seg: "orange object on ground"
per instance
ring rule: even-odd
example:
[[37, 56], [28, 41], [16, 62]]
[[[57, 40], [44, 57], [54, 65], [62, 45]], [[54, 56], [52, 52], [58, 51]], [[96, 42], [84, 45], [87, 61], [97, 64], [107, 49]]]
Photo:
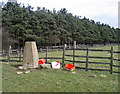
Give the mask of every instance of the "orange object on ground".
[[71, 64], [67, 63], [69, 64], [65, 65], [66, 70], [71, 70], [72, 72], [75, 68], [75, 66]]
[[60, 50], [55, 50], [58, 51]]
[[41, 58], [38, 62], [38, 64], [42, 64], [46, 63], [46, 60], [43, 58]]

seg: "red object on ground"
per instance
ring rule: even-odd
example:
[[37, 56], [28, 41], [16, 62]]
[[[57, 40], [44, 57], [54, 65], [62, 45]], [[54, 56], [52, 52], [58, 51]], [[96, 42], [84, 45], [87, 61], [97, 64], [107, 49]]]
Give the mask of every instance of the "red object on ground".
[[58, 51], [60, 50], [55, 50]]
[[43, 58], [41, 58], [38, 62], [38, 64], [42, 64], [46, 63], [46, 60]]
[[75, 68], [75, 66], [71, 64], [67, 63], [69, 64], [65, 65], [66, 70], [71, 70], [72, 72]]

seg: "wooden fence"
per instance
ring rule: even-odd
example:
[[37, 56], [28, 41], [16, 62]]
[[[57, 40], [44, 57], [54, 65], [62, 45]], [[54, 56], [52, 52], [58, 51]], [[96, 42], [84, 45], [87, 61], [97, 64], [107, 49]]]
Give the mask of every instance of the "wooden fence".
[[[22, 62], [23, 57], [23, 53], [24, 49], [23, 48], [19, 49], [13, 49], [15, 50], [11, 49], [11, 48], [10, 46], [8, 52], [1, 51], [1, 53], [0, 51], [1, 57], [5, 58], [4, 59], [0, 59], [0, 61], [7, 62], [11, 61], [14, 62]], [[56, 47], [50, 48], [52, 47], [45, 47], [47, 48], [42, 49], [44, 48], [40, 48], [38, 51], [38, 53], [45, 52], [46, 52], [46, 56], [41, 58], [45, 58], [46, 60], [46, 64], [48, 60], [49, 59], [62, 59], [62, 56], [61, 58], [59, 57], [48, 57], [48, 52], [55, 51], [57, 49], [59, 49], [59, 51], [64, 49], [62, 48], [64, 47]], [[39, 59], [40, 59], [40, 58], [39, 57]], [[17, 59], [17, 60], [16, 61], [16, 59]]]
[[[23, 49], [22, 48], [18, 50], [19, 49], [13, 49], [15, 50], [11, 49], [11, 48], [10, 46], [8, 52], [1, 51], [0, 54], [1, 52], [1, 57], [4, 59], [0, 60], [0, 61], [7, 62], [11, 61], [14, 62], [22, 62], [23, 54]], [[17, 60], [16, 61], [16, 59], [17, 59]]]
[[[75, 63], [85, 63], [86, 65], [86, 67], [77, 67], [76, 65], [76, 68], [81, 69], [85, 69], [86, 71], [91, 70], [104, 71], [108, 71], [111, 73], [109, 74], [116, 73], [120, 73], [119, 71], [113, 71], [113, 67], [115, 67], [120, 68], [120, 64], [118, 65], [114, 65], [114, 61], [120, 61], [120, 59], [114, 59], [114, 55], [115, 53], [119, 54], [120, 52], [120, 51], [114, 51], [114, 47], [112, 46], [111, 45], [111, 50], [107, 50], [95, 49], [88, 49], [90, 48], [84, 49], [80, 49], [76, 48], [76, 46], [73, 47], [75, 48], [69, 49], [65, 49], [68, 50], [73, 50], [73, 55], [69, 55], [65, 54], [65, 56], [72, 57], [73, 57], [73, 60], [68, 60], [64, 59], [66, 60], [64, 61], [73, 62], [73, 65], [75, 65]], [[89, 63], [98, 64], [107, 64], [111, 67], [110, 68], [109, 70], [105, 69], [96, 69], [88, 68]], [[103, 57], [93, 56], [89, 56], [89, 52], [92, 51], [99, 52], [97, 51], [102, 52], [107, 52], [111, 54], [111, 56], [109, 57]], [[94, 62], [96, 61], [92, 62], [89, 62], [89, 58], [93, 58], [97, 59], [95, 58], [100, 59], [108, 59], [111, 61], [109, 63], [101, 62]], [[77, 51], [75, 50], [81, 51], [79, 50], [86, 51], [86, 56], [78, 55], [77, 56], [75, 52]], [[75, 61], [75, 57], [81, 57], [86, 58], [86, 61]], [[76, 42], [74, 42], [74, 45], [76, 45]]]
[[[120, 53], [120, 51], [114, 51], [114, 47], [112, 46], [111, 45], [111, 50], [92, 49], [86, 48], [88, 49], [81, 48], [83, 49], [77, 48], [76, 47], [76, 42], [74, 42], [74, 44], [73, 48], [68, 48], [67, 49], [66, 44], [62, 47], [59, 48], [61, 51], [62, 50], [63, 53], [61, 57], [56, 57], [58, 56], [54, 57], [49, 57], [48, 55], [49, 51], [53, 51], [54, 50], [59, 49], [57, 48], [52, 48], [52, 50], [51, 49], [50, 47], [45, 47], [47, 48], [43, 50], [46, 51], [46, 56], [42, 58], [45, 58], [46, 59], [46, 63], [48, 63], [48, 59], [61, 59], [62, 61], [62, 67], [66, 66], [65, 65], [65, 62], [72, 62], [75, 66], [75, 63], [83, 63], [87, 65], [84, 67], [77, 67], [76, 65], [76, 68], [81, 69], [83, 69], [87, 71], [90, 70], [104, 71], [108, 71], [111, 73], [109, 74], [116, 73], [120, 73], [119, 71], [113, 71], [113, 67], [115, 67], [120, 68], [120, 66], [118, 65], [114, 65], [114, 61], [120, 61], [120, 59], [115, 59], [114, 56], [115, 53], [118, 54]], [[7, 53], [8, 54], [7, 59], [2, 59], [2, 61], [9, 61], [22, 62], [23, 55], [23, 51], [22, 47], [20, 50], [12, 50], [10, 47], [9, 50]], [[109, 57], [103, 57], [93, 56], [89, 56], [89, 52], [92, 51], [99, 52], [97, 51], [103, 52], [107, 52], [111, 54], [111, 56]], [[92, 64], [108, 64], [110, 67], [110, 69], [95, 69], [89, 68], [89, 64], [91, 63]], [[97, 62], [93, 61], [95, 62], [91, 62], [90, 63], [89, 58], [98, 59], [109, 59], [110, 61], [109, 63], [101, 62]], [[78, 50], [79, 51], [83, 50], [81, 51], [86, 51], [86, 56], [78, 55], [76, 55], [76, 51]], [[86, 61], [77, 61], [76, 62], [75, 57], [81, 57], [86, 58]], [[73, 55], [68, 55], [67, 56], [66, 51], [69, 50], [73, 51]], [[73, 60], [68, 60], [67, 61], [66, 56], [71, 57], [73, 57]], [[12, 55], [15, 53], [19, 54], [16, 56]], [[41, 50], [38, 50], [38, 52], [41, 52]], [[15, 60], [16, 59], [18, 60]]]

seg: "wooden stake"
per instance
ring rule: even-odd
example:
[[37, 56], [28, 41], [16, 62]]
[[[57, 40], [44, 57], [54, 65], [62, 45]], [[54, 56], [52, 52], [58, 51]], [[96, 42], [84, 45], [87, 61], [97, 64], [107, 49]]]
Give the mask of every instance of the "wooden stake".
[[47, 45], [46, 52], [46, 63], [47, 63], [48, 51], [48, 47]]
[[67, 46], [68, 45], [64, 44], [63, 49], [63, 56], [62, 63], [62, 67], [66, 66], [65, 65], [65, 53], [66, 55], [65, 49]]
[[73, 52], [73, 66], [75, 62], [74, 63], [75, 59], [75, 53], [76, 45], [76, 41], [74, 41]]
[[11, 46], [9, 46], [8, 53], [8, 61], [10, 61], [10, 60], [11, 54], [10, 56], [11, 52]]
[[114, 57], [113, 52], [114, 54], [114, 48], [115, 47], [111, 46], [111, 56], [110, 69], [110, 74], [114, 73], [113, 72], [113, 66], [114, 60], [113, 62]]
[[88, 55], [89, 49], [87, 47], [86, 59], [86, 71], [88, 71], [88, 60], [89, 56]]
[[21, 62], [22, 54], [22, 49], [21, 47], [20, 52], [19, 62]]

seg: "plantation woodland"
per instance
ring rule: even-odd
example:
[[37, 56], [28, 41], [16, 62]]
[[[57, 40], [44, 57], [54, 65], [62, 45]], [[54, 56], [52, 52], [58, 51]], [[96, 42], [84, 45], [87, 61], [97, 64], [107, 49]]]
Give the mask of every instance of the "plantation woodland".
[[14, 3], [7, 2], [7, 3], [2, 4], [2, 19], [3, 39], [3, 48], [7, 45], [11, 45], [15, 47], [23, 47], [26, 40], [27, 41], [36, 41], [38, 48], [42, 46], [61, 45], [65, 44], [64, 43], [68, 44], [72, 44], [74, 42], [72, 41], [77, 41], [77, 44], [98, 44], [115, 43], [119, 43], [120, 41], [118, 34], [119, 36], [120, 29], [112, 27], [106, 24], [98, 22], [96, 22], [85, 17], [82, 18], [81, 16], [73, 16], [73, 14], [72, 13], [68, 13], [66, 8], [62, 8], [61, 10], [57, 11], [55, 9], [51, 10], [46, 9], [45, 7], [41, 8], [42, 7], [37, 7], [37, 10], [33, 10], [33, 7], [30, 5], [26, 6], [16, 3], [18, 2]]

